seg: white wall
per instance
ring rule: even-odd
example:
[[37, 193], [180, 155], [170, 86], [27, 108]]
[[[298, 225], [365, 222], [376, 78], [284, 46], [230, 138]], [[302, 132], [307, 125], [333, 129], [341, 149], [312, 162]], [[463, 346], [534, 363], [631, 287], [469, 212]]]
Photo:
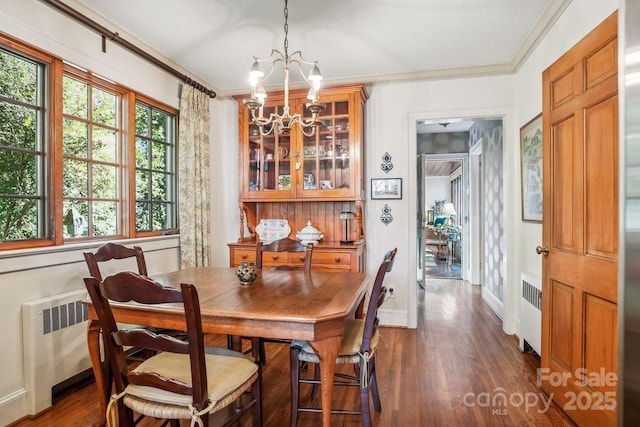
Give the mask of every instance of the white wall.
[[434, 207], [435, 201], [442, 200], [451, 201], [450, 188], [450, 176], [435, 176], [433, 177], [426, 177], [426, 183], [425, 196], [426, 206], [429, 208]]

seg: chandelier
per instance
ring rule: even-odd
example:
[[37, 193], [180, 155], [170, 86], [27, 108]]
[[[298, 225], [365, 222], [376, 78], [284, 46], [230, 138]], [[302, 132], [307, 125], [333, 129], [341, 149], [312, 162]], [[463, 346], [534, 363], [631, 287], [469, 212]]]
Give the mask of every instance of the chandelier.
[[[322, 77], [316, 61], [310, 62], [305, 60], [299, 50], [289, 55], [288, 48], [288, 0], [284, 1], [284, 53], [276, 49], [272, 49], [271, 53], [268, 57], [261, 59], [254, 56], [254, 62], [249, 73], [251, 88], [250, 98], [243, 100], [243, 104], [250, 110], [253, 123], [257, 125], [262, 135], [267, 135], [277, 129], [284, 131], [289, 131], [293, 125], [297, 124], [304, 135], [309, 136], [313, 135], [316, 127], [320, 124], [317, 116], [324, 110], [325, 105], [319, 102], [319, 90]], [[263, 109], [267, 94], [262, 83], [268, 80], [278, 64], [282, 65], [284, 73], [284, 106], [281, 116], [275, 112], [270, 113], [268, 117], [264, 117]], [[304, 105], [312, 114], [311, 119], [304, 119], [299, 113], [291, 114], [289, 103], [289, 74], [293, 67], [297, 69], [304, 80], [310, 87], [307, 98], [311, 101]], [[260, 64], [271, 60], [271, 68], [266, 77]], [[309, 65], [310, 70], [307, 76], [302, 68]]]

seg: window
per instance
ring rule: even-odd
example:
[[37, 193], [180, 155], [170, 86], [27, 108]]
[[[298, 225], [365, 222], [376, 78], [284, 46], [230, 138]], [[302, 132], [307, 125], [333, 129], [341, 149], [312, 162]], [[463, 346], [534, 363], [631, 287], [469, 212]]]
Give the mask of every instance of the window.
[[0, 250], [62, 244], [66, 242], [100, 238], [139, 237], [168, 233], [177, 229], [176, 146], [177, 111], [124, 87], [0, 34]]
[[66, 73], [63, 77], [63, 115], [62, 122], [63, 168], [63, 235], [65, 239], [78, 237], [113, 236], [121, 235], [121, 194], [120, 187], [122, 166], [121, 161], [121, 99], [119, 95], [93, 82], [88, 82]]
[[175, 181], [175, 116], [145, 103], [137, 101], [135, 109], [136, 169], [135, 179], [136, 183], [136, 231], [162, 231], [176, 228]]
[[45, 95], [44, 91], [45, 65], [33, 59], [15, 52], [0, 47], [0, 241], [17, 241], [44, 238], [47, 232], [44, 176], [46, 155], [44, 146], [45, 142], [44, 109]]

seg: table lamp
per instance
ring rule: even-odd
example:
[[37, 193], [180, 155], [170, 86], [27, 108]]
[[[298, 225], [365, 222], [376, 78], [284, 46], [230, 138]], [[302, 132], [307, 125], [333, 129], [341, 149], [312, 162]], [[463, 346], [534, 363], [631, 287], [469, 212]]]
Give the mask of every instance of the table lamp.
[[447, 217], [447, 222], [450, 223], [451, 221], [450, 222], [451, 217], [456, 216], [457, 214], [454, 208], [454, 207], [453, 203], [445, 203], [445, 204], [442, 211], [442, 215], [446, 217]]
[[354, 243], [352, 242], [354, 241], [349, 239], [349, 220], [351, 220], [355, 218], [355, 214], [352, 212], [345, 211], [340, 213], [339, 217], [340, 219], [345, 221], [345, 236], [344, 240], [340, 240], [341, 245], [342, 244], [349, 244]]

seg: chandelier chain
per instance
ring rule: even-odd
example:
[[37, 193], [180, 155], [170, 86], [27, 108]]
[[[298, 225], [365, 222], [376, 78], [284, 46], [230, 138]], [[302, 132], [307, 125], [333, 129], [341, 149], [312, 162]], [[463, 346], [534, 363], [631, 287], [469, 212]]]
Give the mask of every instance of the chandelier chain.
[[284, 15], [285, 20], [284, 23], [284, 35], [285, 33], [284, 42], [284, 49], [285, 59], [288, 59], [288, 6], [288, 0], [285, 0]]

